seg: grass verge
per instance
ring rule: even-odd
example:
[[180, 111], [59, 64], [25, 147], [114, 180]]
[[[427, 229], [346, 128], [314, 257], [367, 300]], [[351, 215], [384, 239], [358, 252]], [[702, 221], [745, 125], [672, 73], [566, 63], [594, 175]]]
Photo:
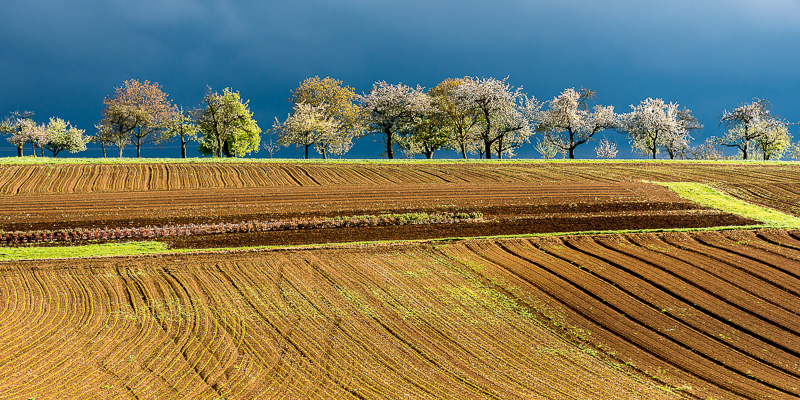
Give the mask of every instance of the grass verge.
[[767, 161], [755, 160], [662, 160], [640, 159], [589, 159], [585, 160], [553, 159], [548, 160], [542, 159], [478, 159], [474, 158], [466, 159], [451, 158], [427, 159], [346, 159], [328, 159], [314, 158], [308, 159], [286, 158], [230, 158], [224, 157], [164, 158], [95, 158], [67, 157], [61, 158], [24, 156], [26, 157], [0, 157], [0, 165], [51, 165], [74, 164], [186, 164], [241, 163], [312, 164], [418, 164], [543, 164], [566, 163], [607, 164], [637, 163], [658, 164], [739, 164], [780, 165], [800, 165], [800, 161], [772, 160]]
[[711, 187], [700, 183], [680, 182], [664, 182], [659, 184], [667, 187], [683, 198], [690, 200], [700, 205], [721, 211], [741, 216], [762, 222], [768, 227], [789, 228], [800, 228], [800, 218], [795, 217], [775, 210], [751, 204], [722, 193]]
[[75, 246], [13, 247], [0, 247], [0, 261], [27, 260], [62, 258], [71, 258], [101, 256], [128, 255], [140, 255], [170, 252], [165, 243], [150, 241], [143, 241], [141, 242], [133, 242], [94, 244]]

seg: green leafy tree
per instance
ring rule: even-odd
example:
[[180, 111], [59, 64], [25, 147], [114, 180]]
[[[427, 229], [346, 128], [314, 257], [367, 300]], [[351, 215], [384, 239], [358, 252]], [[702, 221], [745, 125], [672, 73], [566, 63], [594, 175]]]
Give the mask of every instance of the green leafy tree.
[[446, 143], [447, 147], [460, 152], [463, 159], [467, 159], [467, 153], [476, 151], [477, 147], [482, 145], [478, 131], [480, 120], [476, 109], [471, 106], [457, 101], [454, 94], [455, 89], [460, 85], [471, 80], [471, 76], [462, 78], [446, 79], [430, 90], [429, 94], [432, 98], [432, 106], [438, 111], [442, 124], [448, 127], [447, 131], [450, 140]]
[[165, 135], [168, 137], [175, 137], [179, 139], [181, 146], [181, 154], [182, 158], [187, 158], [187, 151], [186, 146], [189, 142], [197, 140], [198, 133], [198, 129], [193, 118], [192, 113], [185, 111], [181, 107], [171, 120], [167, 124], [165, 130]]
[[778, 120], [773, 123], [766, 122], [767, 126], [762, 128], [764, 133], [754, 140], [759, 153], [764, 160], [776, 159], [780, 159], [790, 146], [792, 138], [787, 125], [785, 122]]
[[450, 131], [454, 128], [448, 122], [445, 116], [441, 110], [434, 106], [426, 107], [421, 113], [420, 116], [411, 123], [408, 130], [401, 131], [397, 139], [398, 145], [406, 155], [411, 156], [418, 154], [422, 154], [428, 159], [432, 158], [434, 152], [449, 145], [451, 141]]
[[330, 120], [338, 126], [338, 130], [343, 136], [356, 137], [362, 135], [364, 128], [360, 119], [361, 109], [357, 103], [358, 96], [352, 87], [344, 86], [342, 81], [328, 77], [321, 79], [316, 75], [303, 81], [292, 93], [290, 100], [294, 105], [305, 104], [317, 108], [322, 111], [325, 119]]
[[214, 155], [218, 157], [241, 157], [254, 151], [258, 152], [260, 144], [260, 136], [261, 130], [253, 118], [249, 106], [249, 101], [242, 101], [240, 94], [228, 88], [224, 89], [222, 95], [209, 89], [204, 97], [200, 109], [195, 112], [198, 132], [202, 135], [199, 151], [205, 155]]

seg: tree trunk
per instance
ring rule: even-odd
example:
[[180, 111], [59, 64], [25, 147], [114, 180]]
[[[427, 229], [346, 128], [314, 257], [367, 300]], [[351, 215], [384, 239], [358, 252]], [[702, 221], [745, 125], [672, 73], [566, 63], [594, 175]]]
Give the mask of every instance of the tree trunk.
[[393, 133], [388, 131], [388, 127], [384, 132], [387, 136], [386, 137], [386, 152], [388, 159], [394, 159], [393, 148]]
[[743, 160], [747, 160], [748, 158], [748, 149], [749, 151], [748, 141], [745, 141], [742, 149], [743, 153]]
[[500, 136], [498, 144], [498, 151], [497, 156], [498, 154], [498, 159], [502, 159], [503, 147], [503, 142], [504, 136]]
[[45, 157], [44, 152], [44, 147], [40, 147], [40, 154], [43, 159]]
[[657, 147], [653, 147], [652, 150], [652, 159], [654, 159], [655, 160], [657, 156]]
[[100, 143], [101, 145], [103, 156], [103, 158], [105, 158], [107, 157], [106, 152], [106, 147], [104, 143], [102, 142]]
[[575, 159], [574, 151], [574, 147], [570, 147], [568, 150], [568, 155], [569, 159]]
[[137, 158], [141, 158], [141, 138], [137, 136], [136, 148]]
[[462, 159], [466, 159], [467, 158], [466, 151], [466, 145], [463, 143], [462, 142], [460, 146], [461, 150]]
[[37, 157], [35, 149], [35, 145], [32, 141], [31, 143], [32, 147], [32, 151], [33, 157]]
[[324, 160], [327, 159], [327, 150], [324, 146], [322, 149], [322, 156]]
[[118, 157], [121, 158], [123, 157], [123, 147], [118, 147], [119, 153], [118, 152]]
[[18, 157], [23, 157], [23, 147], [22, 145], [18, 145], [17, 147], [18, 153]]
[[485, 140], [484, 143], [485, 147], [484, 151], [486, 158], [487, 159], [491, 159], [491, 142]]
[[183, 140], [183, 137], [181, 137], [181, 152], [182, 158], [187, 158], [186, 143], [188, 142]]

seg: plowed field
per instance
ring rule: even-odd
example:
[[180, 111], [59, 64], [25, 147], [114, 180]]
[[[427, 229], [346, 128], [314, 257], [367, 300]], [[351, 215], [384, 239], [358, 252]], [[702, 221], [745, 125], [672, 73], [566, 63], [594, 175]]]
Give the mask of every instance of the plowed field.
[[518, 240], [468, 242], [443, 248], [443, 252], [483, 275], [488, 281], [500, 282], [503, 290], [532, 308], [543, 309], [559, 326], [580, 328], [578, 334], [599, 347], [609, 349], [620, 361], [632, 363], [656, 379], [679, 386], [692, 387], [688, 392], [694, 395], [728, 398], [797, 398], [800, 394], [800, 243], [798, 232], [772, 230], [649, 234], [630, 234], [622, 236], [583, 236]]
[[[445, 242], [348, 245], [309, 249], [226, 252], [0, 263], [0, 398], [72, 399], [97, 398], [165, 399], [348, 398], [736, 399], [755, 398], [791, 399], [800, 397], [800, 231], [769, 230], [581, 235], [519, 239], [470, 239]], [[176, 247], [206, 248], [270, 244], [278, 245], [575, 231], [751, 225], [753, 220], [700, 207], [651, 182], [693, 181], [707, 184], [746, 201], [800, 215], [800, 166], [779, 164], [534, 162], [530, 163], [225, 163], [0, 165], [0, 231], [28, 231], [113, 228], [278, 220], [413, 212], [444, 213], [482, 212], [485, 217], [463, 223], [319, 228], [159, 238]]]
[[30, 195], [7, 196], [0, 204], [0, 231], [29, 231], [63, 229], [168, 226], [184, 224], [279, 220], [298, 217], [324, 217], [390, 213], [458, 211], [481, 211], [491, 222], [469, 225], [441, 225], [431, 229], [420, 227], [395, 227], [391, 229], [371, 229], [351, 228], [343, 239], [340, 229], [323, 229], [290, 233], [274, 232], [245, 235], [226, 235], [213, 238], [170, 238], [170, 242], [176, 245], [196, 243], [200, 246], [235, 246], [239, 242], [251, 244], [289, 244], [324, 243], [334, 241], [403, 239], [462, 236], [468, 232], [471, 236], [589, 230], [700, 227], [726, 225], [745, 225], [753, 222], [700, 207], [679, 197], [665, 187], [641, 183], [569, 184], [439, 184], [419, 185], [292, 187], [249, 189], [233, 189]]
[[88, 193], [107, 193], [235, 188], [306, 187], [349, 185], [374, 185], [383, 186], [423, 184], [547, 183], [580, 182], [587, 183], [657, 181], [687, 181], [704, 183], [724, 189], [748, 201], [800, 215], [800, 164], [695, 163], [644, 162], [598, 163], [535, 162], [531, 163], [415, 163], [411, 164], [371, 163], [310, 163], [306, 164], [270, 163], [82, 164], [60, 165], [0, 165], [0, 195]]
[[431, 247], [417, 245], [355, 249], [217, 254], [0, 264], [0, 392], [6, 398], [69, 399], [107, 398], [134, 399], [260, 399], [283, 398], [366, 399], [389, 398], [440, 399], [466, 398], [583, 399], [666, 399], [674, 397], [631, 369], [598, 358], [564, 340], [537, 322], [528, 310], [484, 284], [467, 269]]

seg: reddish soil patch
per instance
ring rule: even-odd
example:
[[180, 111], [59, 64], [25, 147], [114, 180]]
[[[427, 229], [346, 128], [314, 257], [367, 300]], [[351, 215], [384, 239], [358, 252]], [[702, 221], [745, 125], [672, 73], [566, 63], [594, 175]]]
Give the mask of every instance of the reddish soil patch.
[[733, 225], [751, 225], [757, 222], [729, 214], [651, 214], [634, 215], [584, 215], [552, 216], [474, 223], [402, 225], [398, 226], [361, 227], [276, 231], [247, 233], [167, 237], [155, 239], [167, 243], [174, 248], [204, 248], [272, 245], [278, 246], [291, 245], [390, 240], [427, 239], [453, 237], [466, 237], [602, 230], [685, 228], [694, 228]]

